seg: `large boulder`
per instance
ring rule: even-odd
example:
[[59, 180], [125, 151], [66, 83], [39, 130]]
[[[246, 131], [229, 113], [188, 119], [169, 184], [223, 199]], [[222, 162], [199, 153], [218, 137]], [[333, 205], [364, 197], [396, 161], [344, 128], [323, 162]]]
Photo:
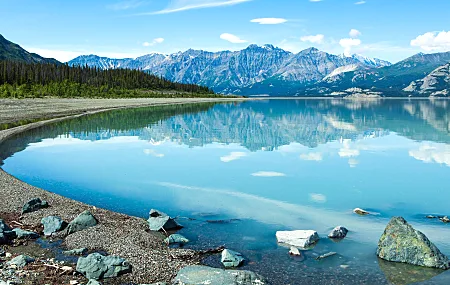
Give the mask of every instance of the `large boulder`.
[[0, 244], [6, 244], [17, 237], [15, 232], [6, 224], [4, 220], [0, 219]]
[[67, 226], [68, 224], [59, 217], [55, 216], [50, 216], [42, 218], [41, 223], [44, 227], [44, 235], [49, 236], [50, 236], [55, 233], [64, 230]]
[[164, 240], [167, 244], [176, 244], [183, 245], [189, 242], [189, 240], [185, 237], [179, 234], [172, 234]]
[[19, 228], [16, 228], [12, 231], [15, 232], [17, 238], [20, 239], [35, 239], [39, 238], [39, 234], [35, 232], [30, 231], [26, 231]]
[[23, 205], [22, 210], [22, 214], [27, 213], [33, 212], [39, 210], [43, 208], [47, 208], [49, 206], [47, 201], [43, 200], [42, 200], [39, 198], [34, 198]]
[[98, 223], [97, 219], [88, 211], [84, 211], [72, 221], [69, 224], [67, 228], [67, 234], [71, 234], [80, 231], [84, 230], [90, 227], [96, 226]]
[[155, 231], [165, 230], [165, 231], [178, 229], [182, 227], [182, 226], [177, 223], [176, 221], [166, 214], [160, 211], [153, 209], [150, 212], [148, 222], [150, 230]]
[[200, 284], [217, 285], [262, 285], [267, 284], [263, 277], [250, 271], [230, 270], [226, 270], [214, 268], [203, 266], [189, 266], [181, 269], [178, 273], [174, 280], [174, 285], [196, 285]]
[[298, 230], [294, 231], [280, 231], [276, 232], [277, 242], [297, 247], [306, 248], [313, 246], [319, 239], [318, 233], [316, 231], [310, 230]]
[[405, 263], [413, 265], [443, 269], [445, 270], [450, 268], [450, 262], [447, 256], [441, 253], [437, 247], [421, 232], [416, 230], [401, 217], [394, 217], [388, 224], [378, 243], [377, 256], [388, 261]]
[[7, 261], [7, 265], [12, 267], [19, 268], [19, 269], [24, 267], [28, 264], [35, 261], [35, 259], [31, 257], [24, 255], [20, 255], [16, 257], [8, 262]]
[[77, 263], [76, 270], [82, 274], [89, 279], [100, 280], [100, 279], [116, 277], [128, 273], [130, 273], [132, 269], [130, 264], [124, 259], [119, 257], [111, 256], [104, 256], [98, 253], [93, 253], [85, 257], [80, 257]]
[[245, 258], [239, 253], [228, 249], [222, 250], [221, 261], [225, 268], [238, 267], [244, 262]]

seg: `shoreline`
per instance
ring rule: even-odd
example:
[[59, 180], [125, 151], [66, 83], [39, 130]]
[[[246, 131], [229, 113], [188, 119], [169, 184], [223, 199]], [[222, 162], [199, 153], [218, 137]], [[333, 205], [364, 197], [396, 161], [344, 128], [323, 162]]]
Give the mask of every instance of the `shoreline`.
[[[108, 281], [103, 284], [116, 284], [166, 282], [170, 282], [182, 267], [199, 264], [202, 256], [194, 250], [172, 249], [163, 243], [165, 236], [161, 233], [148, 231], [148, 226], [145, 219], [131, 216], [88, 205], [50, 192], [30, 185], [12, 176], [0, 168], [0, 174], [1, 216], [20, 216], [20, 208], [29, 200], [38, 197], [49, 202], [51, 207], [23, 215], [19, 222], [30, 227], [40, 225], [40, 220], [44, 217], [53, 215], [61, 217], [64, 221], [70, 221], [83, 211], [88, 210], [99, 220], [99, 224], [95, 227], [69, 235], [63, 241], [62, 247], [72, 249], [85, 247], [93, 251], [104, 251], [111, 255], [119, 256], [128, 260], [133, 267], [133, 272]], [[245, 99], [210, 98], [202, 99], [172, 99], [156, 100], [150, 99], [146, 102], [124, 101], [120, 99], [114, 102], [118, 104], [104, 108], [97, 106], [74, 108], [69, 108], [65, 110], [47, 111], [47, 115], [54, 118], [23, 125], [0, 131], [0, 144], [6, 139], [16, 134], [48, 124], [92, 114], [128, 108], [136, 108], [177, 104], [191, 104], [209, 102], [215, 102], [220, 103], [245, 101]], [[83, 99], [78, 102], [74, 99], [69, 102], [74, 103], [87, 102]], [[109, 103], [108, 99], [102, 99], [101, 103]], [[0, 105], [6, 101], [10, 102], [13, 100], [0, 100]], [[52, 103], [56, 100], [47, 101], [43, 103]], [[11, 117], [17, 114], [13, 111]], [[153, 205], [149, 205], [149, 210]]]

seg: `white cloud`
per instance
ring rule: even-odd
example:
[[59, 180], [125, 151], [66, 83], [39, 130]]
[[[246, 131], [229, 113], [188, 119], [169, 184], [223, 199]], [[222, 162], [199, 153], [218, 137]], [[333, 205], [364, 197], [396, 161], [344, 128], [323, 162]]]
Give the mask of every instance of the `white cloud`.
[[309, 153], [307, 154], [302, 154], [300, 155], [300, 159], [310, 161], [321, 161], [323, 160], [323, 156], [322, 153]]
[[283, 18], [259, 18], [249, 21], [253, 23], [258, 23], [262, 25], [273, 25], [287, 23], [285, 22], [289, 21]]
[[157, 45], [155, 44], [160, 44], [164, 42], [165, 39], [163, 38], [156, 38], [150, 42], [145, 42], [144, 41], [143, 46], [147, 47]]
[[324, 41], [324, 35], [322, 34], [316, 34], [318, 35], [313, 35], [305, 36], [301, 37], [301, 41], [305, 42], [309, 42], [315, 44], [322, 44]]
[[310, 193], [309, 196], [310, 196], [310, 200], [317, 203], [326, 203], [327, 199], [327, 197], [325, 195], [321, 194], [314, 193]]
[[347, 56], [351, 56], [352, 54], [352, 48], [358, 46], [362, 43], [360, 39], [346, 38], [339, 40], [339, 44], [344, 48], [344, 54]]
[[229, 162], [240, 159], [241, 158], [246, 156], [247, 154], [244, 152], [231, 152], [229, 155], [221, 157], [220, 160], [223, 162]]
[[161, 158], [165, 156], [164, 154], [158, 153], [154, 150], [150, 149], [144, 149], [144, 154], [153, 156], [159, 158]]
[[426, 51], [450, 51], [450, 31], [446, 32], [445, 30], [441, 32], [428, 32], [424, 34], [419, 36], [415, 39], [410, 42], [411, 46], [415, 47], [419, 47]]
[[194, 9], [211, 8], [213, 7], [228, 6], [234, 5], [246, 2], [253, 1], [251, 0], [173, 0], [168, 7], [160, 11], [155, 12], [146, 14], [165, 14], [185, 11]]
[[228, 41], [232, 43], [245, 43], [248, 41], [239, 38], [238, 36], [228, 33], [224, 33], [220, 35], [220, 38], [224, 40]]
[[126, 1], [121, 1], [111, 5], [108, 5], [107, 8], [114, 10], [126, 10], [136, 8], [144, 4], [144, 1], [132, 0], [124, 0]]
[[260, 171], [258, 172], [253, 173], [250, 175], [257, 177], [282, 177], [286, 176], [286, 174], [278, 172], [264, 171]]
[[409, 155], [414, 158], [418, 160], [422, 161], [426, 163], [433, 163], [444, 164], [450, 167], [450, 145], [436, 144], [424, 144], [417, 150], [413, 150], [409, 151]]
[[355, 29], [351, 29], [349, 33], [350, 37], [353, 38], [358, 38], [361, 34], [361, 32], [359, 30]]
[[359, 5], [366, 4], [366, 1], [362, 0], [364, 1], [361, 1], [355, 2], [355, 5]]

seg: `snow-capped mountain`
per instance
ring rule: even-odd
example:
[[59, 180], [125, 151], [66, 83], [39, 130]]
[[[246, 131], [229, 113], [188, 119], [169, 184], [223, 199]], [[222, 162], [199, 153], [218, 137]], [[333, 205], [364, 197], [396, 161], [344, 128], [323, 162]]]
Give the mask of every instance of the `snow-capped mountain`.
[[390, 62], [383, 60], [375, 58], [372, 58], [357, 54], [355, 54], [351, 57], [359, 61], [365, 65], [371, 67], [375, 68], [384, 67], [392, 65]]
[[209, 52], [201, 50], [189, 50], [168, 55], [158, 54], [150, 54], [134, 59], [112, 59], [91, 55], [78, 57], [68, 63], [72, 66], [85, 65], [104, 69], [117, 68], [124, 68], [139, 69], [163, 76], [170, 80], [185, 83], [190, 83], [208, 86], [217, 92], [228, 94], [230, 93], [246, 95], [257, 94], [265, 94], [276, 95], [309, 85], [319, 81], [331, 74], [341, 67], [348, 66], [356, 66], [360, 68], [376, 68], [390, 65], [390, 63], [381, 60], [365, 58], [361, 56], [345, 57], [327, 53], [314, 48], [310, 48], [295, 54], [271, 45], [250, 45], [245, 49], [238, 51], [231, 51]]

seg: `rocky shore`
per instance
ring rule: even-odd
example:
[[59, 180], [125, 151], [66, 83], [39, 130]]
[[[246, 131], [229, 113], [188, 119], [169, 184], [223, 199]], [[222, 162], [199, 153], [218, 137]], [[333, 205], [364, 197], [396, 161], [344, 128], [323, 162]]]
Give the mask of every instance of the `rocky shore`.
[[[132, 270], [126, 270], [125, 274], [102, 281], [103, 284], [147, 284], [159, 282], [172, 282], [182, 268], [186, 271], [176, 278], [181, 285], [186, 275], [196, 269], [188, 266], [198, 265], [209, 251], [201, 252], [182, 249], [172, 249], [163, 241], [166, 237], [163, 233], [151, 231], [146, 220], [121, 214], [87, 205], [46, 191], [27, 184], [0, 170], [0, 218], [4, 220], [6, 226], [34, 232], [47, 244], [47, 248], [38, 245], [35, 241], [36, 236], [22, 239], [13, 238], [1, 246], [0, 254], [1, 264], [0, 284], [99, 284], [89, 280], [79, 273], [75, 273], [75, 262], [56, 261], [55, 256], [59, 251], [86, 248], [87, 252], [119, 257], [131, 266]], [[71, 117], [79, 116], [73, 114], [88, 114], [109, 109], [144, 106], [201, 102], [227, 101], [227, 99], [152, 99], [127, 100], [1, 100], [0, 122], [14, 124], [19, 121], [34, 120], [40, 118], [58, 118], [41, 121], [0, 131], [0, 143], [7, 137], [19, 132], [64, 119], [60, 116]], [[72, 221], [84, 211], [91, 213], [98, 222], [95, 226], [71, 233], [61, 232], [47, 238], [42, 238], [44, 234], [42, 219], [51, 216], [56, 216], [67, 222]], [[37, 198], [48, 203], [48, 207], [39, 207], [39, 210], [22, 213], [23, 206], [31, 200]], [[205, 276], [218, 274], [210, 272], [208, 268], [197, 267]], [[243, 272], [243, 279], [253, 280], [250, 273]], [[228, 273], [222, 278], [229, 278], [237, 276]], [[14, 260], [26, 263], [14, 266]]]

